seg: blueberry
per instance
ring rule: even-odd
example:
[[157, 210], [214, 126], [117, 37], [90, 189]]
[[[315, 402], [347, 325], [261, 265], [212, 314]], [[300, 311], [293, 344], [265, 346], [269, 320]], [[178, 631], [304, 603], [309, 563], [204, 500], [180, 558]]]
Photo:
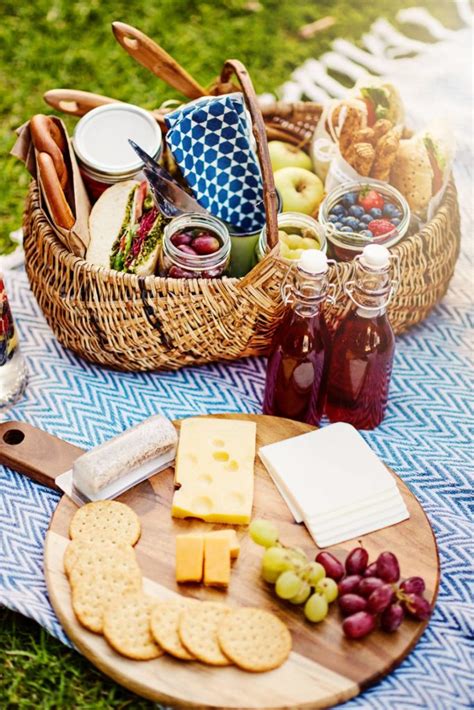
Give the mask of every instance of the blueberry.
[[344, 226], [342, 222], [336, 222], [334, 226], [335, 226], [336, 230], [338, 230], [340, 231], [343, 226]]
[[358, 193], [356, 192], [350, 192], [345, 195], [342, 199], [342, 204], [348, 208], [356, 204], [358, 200]]
[[398, 209], [393, 203], [387, 202], [384, 204], [383, 211], [383, 216], [389, 218], [390, 220], [390, 218], [398, 216], [399, 209], [398, 211]]
[[373, 237], [373, 233], [369, 230], [368, 229], [364, 229], [359, 232], [360, 235], [366, 237], [372, 238]]
[[331, 215], [345, 215], [346, 213], [346, 209], [341, 203], [337, 204], [331, 209], [330, 214]]
[[360, 217], [360, 221], [366, 225], [373, 220], [373, 218], [371, 214], [365, 214]]
[[353, 230], [354, 230], [358, 229], [359, 225], [359, 220], [355, 217], [347, 216], [349, 217], [344, 218], [342, 221], [344, 225], [349, 227]]
[[389, 221], [395, 226], [398, 226], [400, 224], [401, 220], [398, 218], [393, 218]]
[[358, 231], [367, 229], [367, 222], [366, 222], [361, 219], [358, 223]]
[[329, 215], [328, 221], [332, 223], [335, 223], [339, 221], [340, 217], [339, 215], [331, 214]]
[[353, 232], [353, 228], [352, 230], [349, 226], [343, 225], [338, 231], [342, 232], [343, 233], [349, 233]]
[[350, 207], [348, 211], [349, 215], [353, 216], [360, 219], [365, 212], [364, 208], [362, 206], [358, 205], [354, 205]]
[[378, 219], [382, 218], [382, 210], [378, 208], [373, 208], [369, 210], [369, 214], [371, 215], [373, 219]]

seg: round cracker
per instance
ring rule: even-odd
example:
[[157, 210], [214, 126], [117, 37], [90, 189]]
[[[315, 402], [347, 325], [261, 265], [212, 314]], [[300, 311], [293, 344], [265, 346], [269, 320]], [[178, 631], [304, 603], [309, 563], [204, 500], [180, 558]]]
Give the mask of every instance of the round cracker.
[[152, 634], [159, 645], [168, 653], [182, 660], [192, 660], [196, 657], [188, 651], [180, 640], [178, 629], [181, 614], [184, 610], [188, 609], [191, 604], [198, 604], [198, 601], [180, 599], [174, 600], [174, 599], [156, 603], [153, 608], [150, 621]]
[[218, 641], [223, 651], [236, 665], [245, 670], [255, 672], [269, 671], [281, 665], [287, 658], [291, 650], [292, 644], [290, 632], [284, 623], [276, 615], [262, 609], [252, 608], [243, 608], [234, 610], [223, 618], [218, 630]]
[[81, 538], [95, 541], [107, 539], [113, 539], [133, 546], [139, 539], [141, 531], [140, 520], [134, 511], [128, 506], [117, 501], [106, 500], [89, 503], [79, 508], [72, 518], [69, 528], [69, 534], [72, 539]]
[[72, 604], [73, 610], [80, 624], [89, 630], [98, 633], [102, 633], [105, 608], [116, 598], [127, 593], [140, 591], [142, 586], [141, 574], [124, 576], [121, 572], [116, 573], [110, 573], [106, 579], [100, 575], [90, 575], [82, 578], [72, 586]]
[[150, 614], [155, 601], [141, 592], [124, 595], [116, 599], [105, 609], [103, 629], [104, 636], [112, 648], [122, 655], [135, 660], [150, 660], [161, 656], [164, 652], [154, 639], [150, 629]]
[[70, 572], [69, 577], [70, 583], [73, 589], [82, 579], [91, 577], [102, 580], [105, 585], [109, 578], [115, 579], [118, 575], [124, 578], [135, 578], [141, 581], [142, 575], [133, 548], [127, 546], [114, 550], [113, 546], [109, 549], [99, 546], [96, 547], [92, 546], [88, 551], [83, 553], [76, 561]]
[[217, 631], [224, 619], [230, 612], [230, 608], [223, 604], [208, 602], [203, 602], [198, 605], [194, 605], [183, 611], [180, 617], [178, 630], [180, 639], [187, 650], [199, 660], [214, 666], [225, 666], [231, 663], [228, 657], [223, 654], [217, 639]]
[[106, 556], [106, 562], [118, 555], [126, 555], [130, 557], [135, 555], [133, 547], [115, 540], [107, 540], [91, 541], [86, 538], [78, 537], [71, 541], [66, 548], [63, 559], [65, 573], [69, 577], [74, 566], [79, 559], [83, 564], [85, 560], [98, 561]]

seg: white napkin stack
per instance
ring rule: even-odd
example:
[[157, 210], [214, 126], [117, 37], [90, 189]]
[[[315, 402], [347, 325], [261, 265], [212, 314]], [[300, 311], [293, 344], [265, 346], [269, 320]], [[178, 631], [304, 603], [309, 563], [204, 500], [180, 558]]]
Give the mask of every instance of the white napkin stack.
[[351, 539], [397, 523], [408, 518], [409, 514], [394, 478], [353, 426], [343, 423], [337, 423], [315, 431], [262, 447], [259, 451], [260, 457], [289, 508], [296, 522], [304, 522], [311, 535], [319, 547], [325, 547]]

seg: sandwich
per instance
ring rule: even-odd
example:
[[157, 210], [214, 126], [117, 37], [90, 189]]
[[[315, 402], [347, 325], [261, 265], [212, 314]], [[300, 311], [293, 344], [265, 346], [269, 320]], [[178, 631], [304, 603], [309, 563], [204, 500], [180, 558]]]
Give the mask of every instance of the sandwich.
[[352, 96], [362, 102], [365, 106], [367, 121], [367, 126], [372, 127], [379, 119], [387, 119], [394, 125], [399, 125], [403, 124], [404, 118], [404, 111], [401, 99], [397, 90], [391, 83], [375, 77], [369, 77], [371, 78], [359, 80], [352, 91]]
[[125, 272], [146, 276], [155, 272], [160, 249], [165, 220], [154, 204], [146, 181], [141, 182], [131, 180], [115, 184], [103, 193], [93, 207], [89, 219], [90, 241], [86, 256], [86, 260], [94, 264]]
[[390, 182], [395, 187], [404, 195], [411, 209], [418, 214], [423, 215], [426, 211], [431, 198], [438, 193], [447, 180], [454, 154], [454, 140], [447, 124], [442, 121], [432, 122], [428, 129], [415, 134], [412, 138], [400, 141], [399, 147], [391, 169]]

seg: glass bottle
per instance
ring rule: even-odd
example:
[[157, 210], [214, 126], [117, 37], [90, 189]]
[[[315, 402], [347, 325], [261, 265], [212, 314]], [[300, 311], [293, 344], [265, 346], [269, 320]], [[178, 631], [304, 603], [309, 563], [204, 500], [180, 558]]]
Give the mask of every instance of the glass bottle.
[[327, 274], [328, 268], [328, 261], [325, 254], [318, 250], [306, 250], [302, 255], [296, 266], [296, 273], [290, 269], [289, 274], [294, 274], [294, 284], [284, 286], [284, 297], [288, 304], [288, 310], [274, 336], [268, 361], [263, 408], [263, 413], [292, 419], [317, 425], [323, 413], [330, 347], [330, 337], [322, 308], [323, 303], [328, 298], [329, 286]]
[[368, 245], [356, 259], [355, 281], [346, 283], [345, 290], [353, 304], [334, 334], [326, 400], [326, 413], [331, 422], [347, 422], [359, 429], [373, 429], [381, 423], [386, 411], [395, 345], [394, 334], [386, 313], [387, 306], [395, 291], [397, 284], [391, 277], [393, 260], [387, 248], [381, 245]]
[[0, 410], [6, 409], [12, 405], [20, 398], [24, 391], [27, 383], [27, 373], [25, 361], [19, 349], [17, 335], [4, 285], [3, 278], [0, 273]]

